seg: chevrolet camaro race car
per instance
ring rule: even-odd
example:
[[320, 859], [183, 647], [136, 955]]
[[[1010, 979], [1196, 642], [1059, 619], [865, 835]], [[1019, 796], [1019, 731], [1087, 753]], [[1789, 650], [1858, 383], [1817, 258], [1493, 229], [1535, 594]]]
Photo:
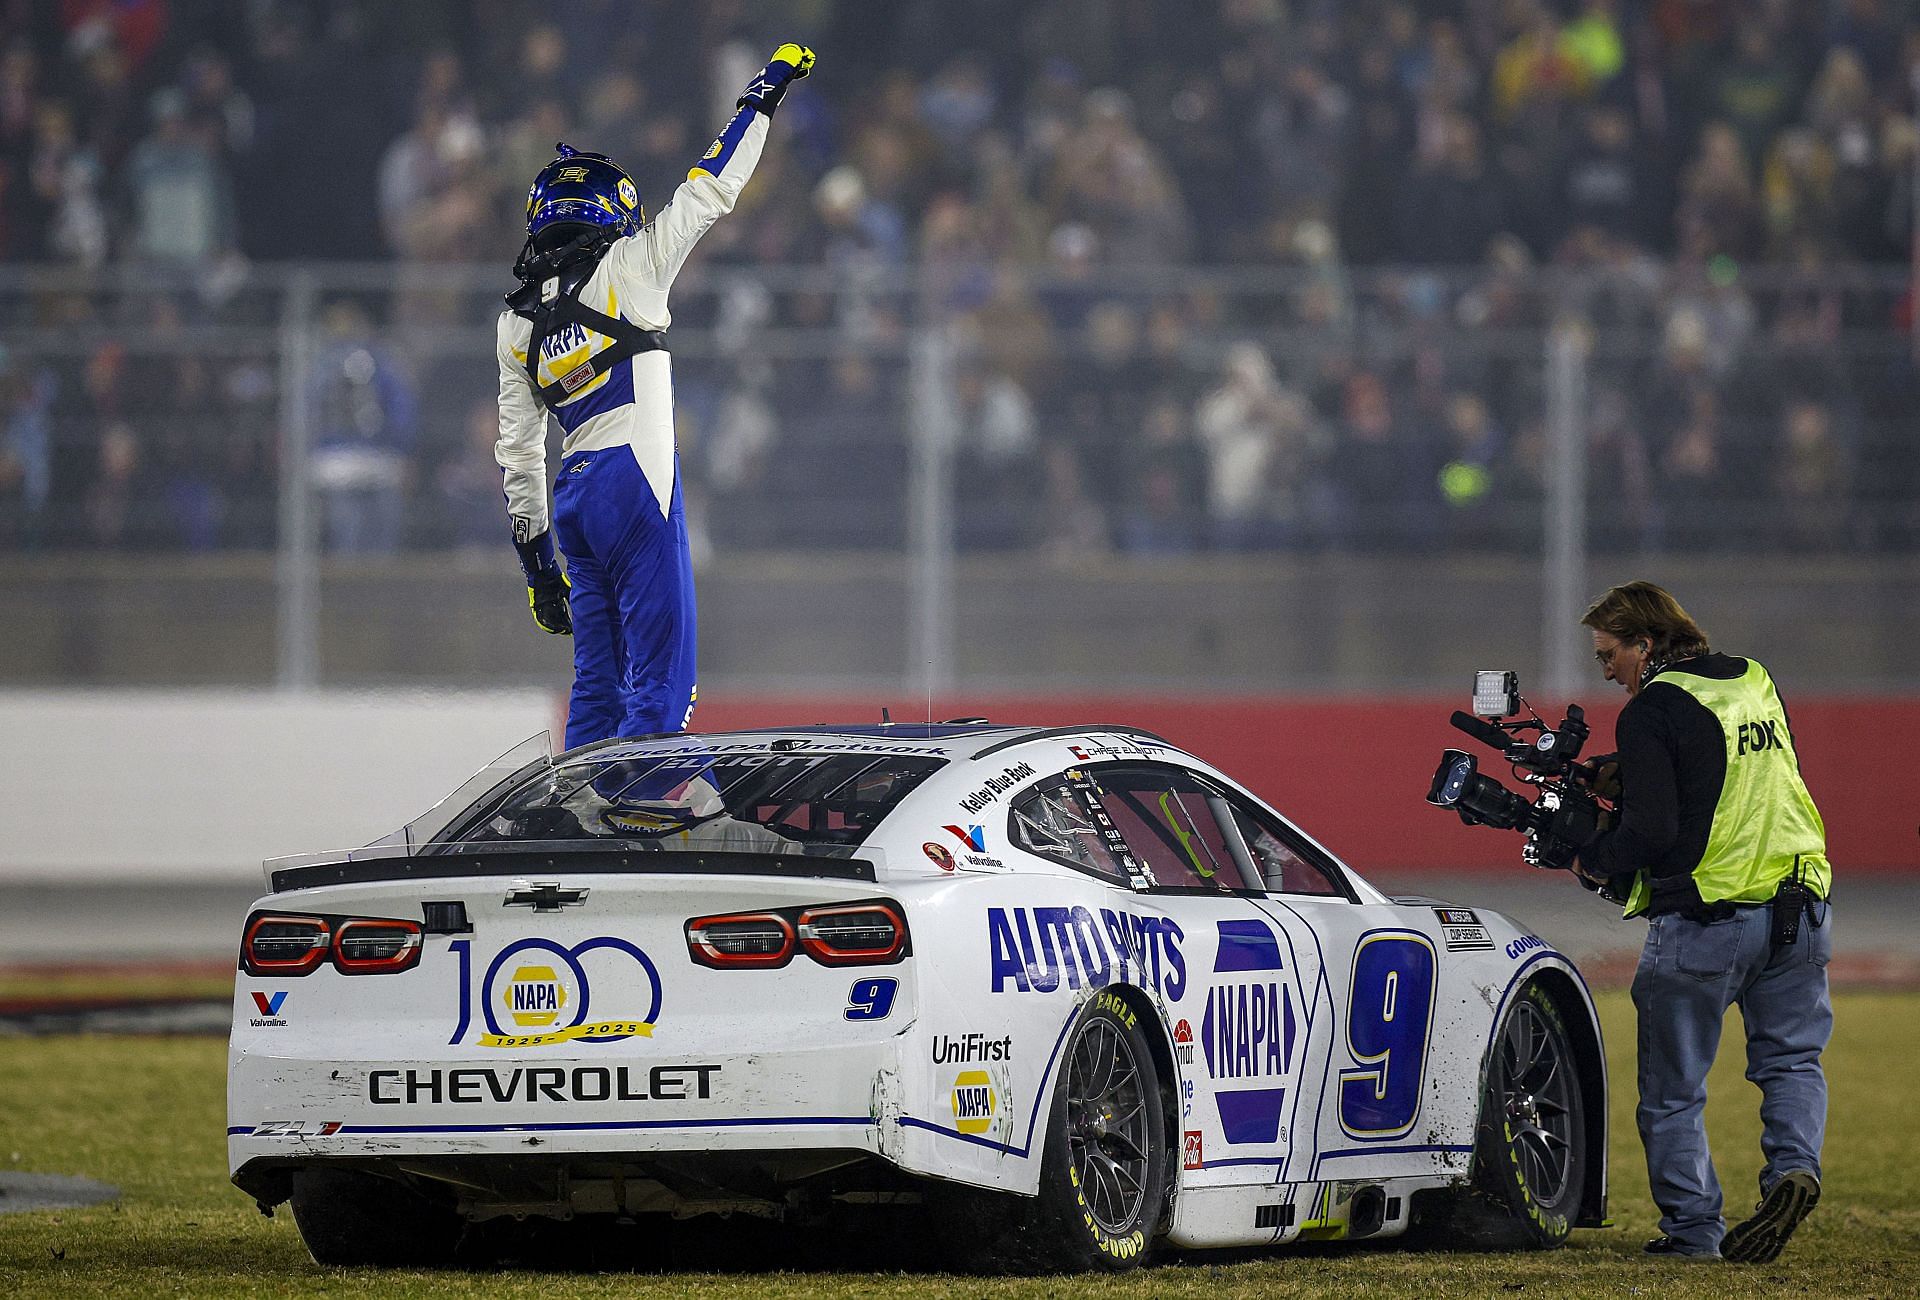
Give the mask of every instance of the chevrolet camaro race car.
[[286, 1201], [315, 1260], [335, 1264], [444, 1264], [492, 1229], [527, 1220], [640, 1224], [717, 1212], [800, 1223], [857, 1213], [932, 1213], [952, 1265], [985, 1270], [1131, 1268], [1163, 1245], [1189, 1249], [1408, 1235], [1492, 1246], [1552, 1246], [1605, 1218], [1606, 1080], [1594, 1004], [1572, 962], [1524, 926], [1483, 908], [1383, 895], [1286, 819], [1208, 763], [1138, 729], [997, 727], [971, 720], [612, 740], [550, 758], [541, 737], [502, 759], [425, 817], [366, 850], [268, 863], [270, 888], [243, 925], [229, 1059], [229, 1157], [233, 1181], [267, 1210]]

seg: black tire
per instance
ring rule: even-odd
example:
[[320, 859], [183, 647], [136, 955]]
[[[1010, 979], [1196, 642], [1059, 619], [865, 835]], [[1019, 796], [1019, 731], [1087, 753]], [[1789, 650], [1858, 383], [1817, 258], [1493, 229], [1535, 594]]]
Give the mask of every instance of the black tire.
[[1587, 1169], [1586, 1101], [1572, 1040], [1558, 1005], [1539, 983], [1529, 983], [1515, 998], [1500, 1026], [1488, 1064], [1476, 1137], [1473, 1178], [1480, 1212], [1461, 1225], [1475, 1244], [1490, 1248], [1547, 1249], [1566, 1241], [1583, 1198]]
[[402, 1183], [359, 1170], [320, 1168], [300, 1168], [292, 1178], [291, 1206], [296, 1225], [315, 1262], [325, 1266], [444, 1267], [453, 1263], [464, 1225], [451, 1205], [434, 1202]]
[[[1080, 1019], [1064, 1047], [1060, 1076], [1050, 1103], [1038, 1196], [1032, 1199], [941, 1185], [930, 1199], [937, 1217], [946, 1220], [951, 1262], [970, 1271], [1005, 1272], [1123, 1271], [1139, 1266], [1150, 1255], [1169, 1195], [1169, 1137], [1157, 1064], [1136, 1012], [1117, 994], [1102, 991]], [[953, 1216], [968, 1224], [965, 1233], [952, 1231]]]

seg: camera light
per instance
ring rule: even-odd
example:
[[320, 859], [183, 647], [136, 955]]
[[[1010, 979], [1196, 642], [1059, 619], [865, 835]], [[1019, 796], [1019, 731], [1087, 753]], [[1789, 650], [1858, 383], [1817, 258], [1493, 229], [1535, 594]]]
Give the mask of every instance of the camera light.
[[1517, 713], [1519, 709], [1517, 673], [1509, 670], [1477, 670], [1474, 677], [1472, 713], [1483, 718], [1503, 718]]

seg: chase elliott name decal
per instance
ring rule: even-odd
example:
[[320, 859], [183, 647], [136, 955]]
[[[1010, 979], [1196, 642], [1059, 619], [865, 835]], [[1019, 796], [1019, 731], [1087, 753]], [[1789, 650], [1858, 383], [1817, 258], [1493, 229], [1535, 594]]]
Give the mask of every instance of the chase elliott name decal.
[[1264, 920], [1220, 920], [1214, 974], [1229, 977], [1208, 988], [1200, 1035], [1207, 1071], [1215, 1083], [1215, 1098], [1224, 1138], [1230, 1144], [1268, 1144], [1280, 1140], [1280, 1119], [1297, 1027], [1293, 997], [1276, 937]]
[[1187, 985], [1187, 970], [1180, 946], [1184, 931], [1170, 918], [1100, 910], [1098, 921], [1085, 906], [986, 909], [991, 992], [1051, 993], [1061, 988], [1098, 988], [1110, 982], [1130, 983], [1159, 991], [1169, 1000], [1179, 1000]]
[[375, 1070], [367, 1075], [368, 1101], [384, 1105], [509, 1103], [514, 1102], [625, 1102], [707, 1100], [712, 1095], [712, 1079], [722, 1071], [719, 1064], [640, 1066], [521, 1067], [510, 1069], [487, 1067]]
[[[651, 1037], [661, 1012], [662, 986], [656, 967], [644, 951], [625, 939], [601, 935], [570, 947], [539, 937], [516, 941], [495, 954], [479, 982], [476, 1000], [470, 940], [458, 940], [449, 946], [459, 959], [459, 1016], [449, 1044], [466, 1042], [477, 999], [484, 1028], [472, 1041], [480, 1047], [514, 1049], [561, 1043], [609, 1043], [637, 1036]], [[595, 978], [603, 990], [603, 1005], [594, 1006]]]

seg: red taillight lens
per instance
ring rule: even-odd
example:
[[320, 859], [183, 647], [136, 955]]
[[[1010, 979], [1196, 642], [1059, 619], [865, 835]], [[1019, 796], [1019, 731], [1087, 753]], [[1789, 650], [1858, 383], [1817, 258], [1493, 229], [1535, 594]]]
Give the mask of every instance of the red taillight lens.
[[715, 968], [770, 968], [784, 965], [793, 955], [795, 934], [792, 924], [783, 916], [770, 912], [755, 912], [696, 918], [686, 923], [686, 932], [690, 953], [697, 962]]
[[243, 963], [250, 973], [298, 976], [310, 973], [326, 959], [333, 943], [332, 929], [324, 918], [267, 914], [255, 918], [245, 933], [242, 952]]
[[339, 924], [334, 938], [333, 953], [336, 966], [345, 974], [392, 973], [408, 969], [419, 960], [422, 941], [422, 925], [409, 920], [353, 918]]
[[905, 943], [906, 928], [899, 914], [891, 907], [879, 904], [859, 904], [848, 906], [813, 908], [800, 912], [797, 935], [802, 948], [819, 963], [832, 966], [890, 962], [900, 955]]

